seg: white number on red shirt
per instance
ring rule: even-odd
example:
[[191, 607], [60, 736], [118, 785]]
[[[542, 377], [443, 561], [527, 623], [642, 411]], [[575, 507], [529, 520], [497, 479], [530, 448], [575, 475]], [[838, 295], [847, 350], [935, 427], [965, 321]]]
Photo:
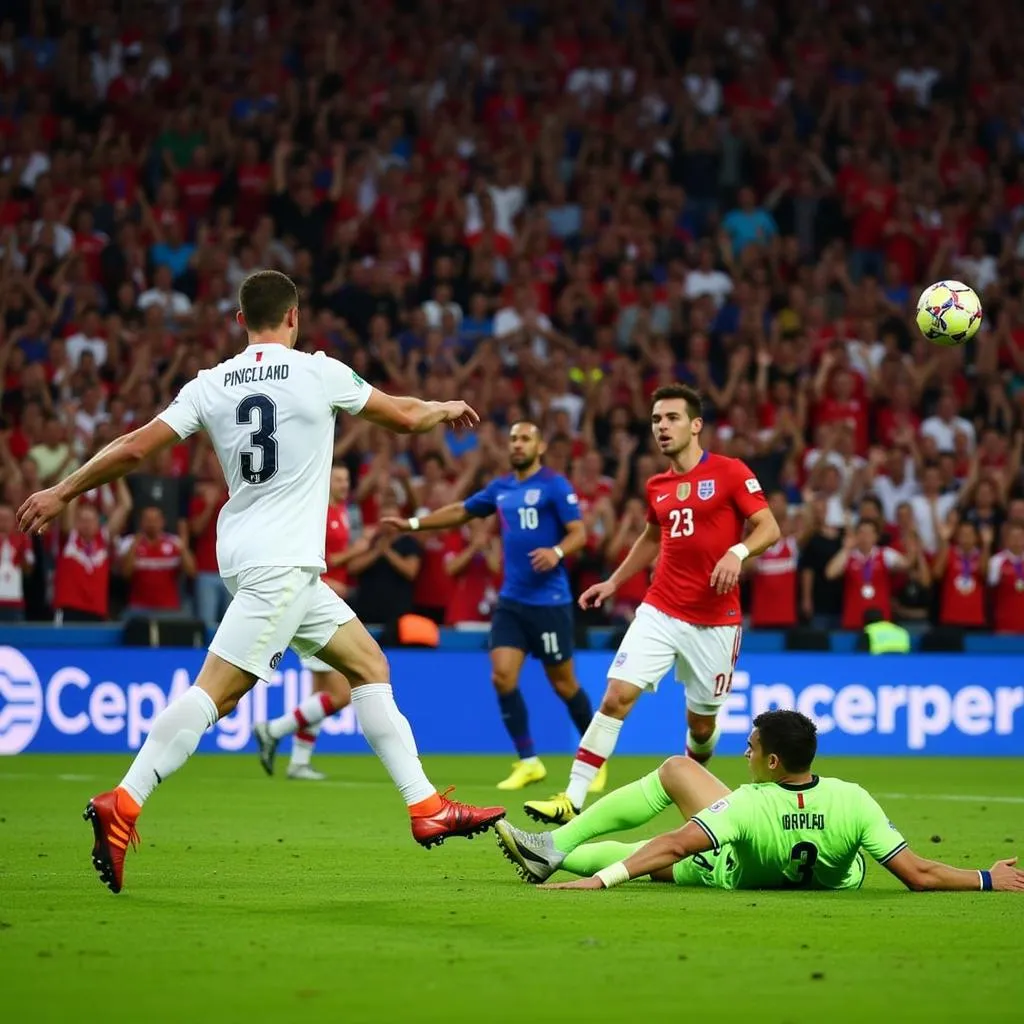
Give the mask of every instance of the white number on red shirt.
[[671, 524], [670, 529], [670, 537], [674, 538], [679, 537], [687, 537], [694, 534], [693, 511], [690, 507], [681, 509], [672, 509], [668, 512]]

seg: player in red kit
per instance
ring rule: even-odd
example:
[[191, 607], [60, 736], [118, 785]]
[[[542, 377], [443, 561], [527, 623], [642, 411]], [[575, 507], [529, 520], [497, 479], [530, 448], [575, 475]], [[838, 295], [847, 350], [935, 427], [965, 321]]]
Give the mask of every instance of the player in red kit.
[[[653, 393], [652, 430], [660, 452], [669, 459], [669, 469], [648, 479], [646, 528], [610, 578], [589, 588], [578, 598], [582, 608], [598, 607], [613, 598], [620, 584], [657, 560], [653, 581], [613, 660], [601, 706], [583, 736], [572, 767], [568, 790], [550, 800], [526, 802], [525, 813], [542, 822], [562, 823], [574, 817], [581, 808], [591, 781], [613, 752], [623, 723], [642, 691], [655, 689], [672, 665], [687, 691], [687, 751], [696, 760], [707, 761], [718, 737], [717, 714], [728, 694], [741, 642], [741, 616], [738, 585], [743, 561], [768, 549], [780, 538], [780, 530], [757, 478], [743, 462], [703, 451], [698, 440], [703, 425], [701, 395], [685, 384], [660, 387]], [[752, 528], [745, 542], [742, 535], [748, 521]]]
[[[311, 757], [323, 720], [348, 706], [351, 701], [351, 688], [345, 676], [314, 656], [301, 658], [301, 665], [312, 673], [312, 693], [277, 719], [254, 725], [253, 733], [257, 742], [260, 762], [267, 774], [272, 776], [278, 743], [286, 736], [294, 735], [287, 778], [305, 781], [324, 781], [326, 776], [311, 766]], [[365, 544], [352, 545], [348, 503], [351, 486], [349, 469], [342, 464], [332, 467], [330, 482], [330, 500], [327, 516], [325, 543], [326, 570], [320, 578], [344, 599], [349, 591], [348, 561], [365, 549]]]

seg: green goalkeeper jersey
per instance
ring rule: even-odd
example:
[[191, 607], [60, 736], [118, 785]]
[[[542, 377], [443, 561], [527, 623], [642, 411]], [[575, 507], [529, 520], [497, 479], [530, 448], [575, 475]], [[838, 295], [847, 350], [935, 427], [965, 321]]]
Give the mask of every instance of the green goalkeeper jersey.
[[873, 798], [860, 786], [837, 779], [813, 777], [810, 783], [799, 785], [769, 782], [744, 785], [692, 817], [707, 834], [718, 857], [704, 859], [715, 878], [704, 883], [732, 889], [777, 888], [843, 889], [860, 887], [866, 870], [861, 848], [882, 865], [906, 847], [905, 840]]

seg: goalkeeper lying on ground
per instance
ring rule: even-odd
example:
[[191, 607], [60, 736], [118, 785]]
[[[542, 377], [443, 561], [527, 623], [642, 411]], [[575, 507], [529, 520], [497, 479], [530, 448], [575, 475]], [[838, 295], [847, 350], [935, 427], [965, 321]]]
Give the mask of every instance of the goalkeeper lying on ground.
[[[1015, 869], [1016, 859], [998, 861], [988, 870], [965, 870], [925, 859], [915, 854], [875, 800], [858, 785], [810, 773], [817, 746], [815, 725], [796, 711], [776, 710], [755, 717], [746, 755], [754, 782], [732, 792], [698, 763], [684, 757], [670, 757], [658, 770], [604, 797], [567, 824], [551, 832], [529, 833], [501, 821], [496, 827], [500, 847], [526, 881], [542, 883], [560, 869], [586, 877], [547, 888], [602, 889], [647, 875], [657, 881], [726, 889], [792, 888], [837, 889], [859, 888], [866, 870], [862, 848], [912, 890], [1008, 890], [1024, 892], [1024, 871]], [[641, 826], [674, 803], [688, 820], [683, 827], [641, 843], [587, 842], [597, 836]]]

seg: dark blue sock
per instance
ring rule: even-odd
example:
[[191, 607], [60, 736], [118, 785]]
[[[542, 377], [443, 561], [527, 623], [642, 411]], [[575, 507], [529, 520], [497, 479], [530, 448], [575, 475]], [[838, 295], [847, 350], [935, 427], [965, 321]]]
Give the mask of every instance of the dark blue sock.
[[572, 697], [565, 702], [573, 722], [581, 736], [583, 735], [590, 724], [593, 716], [592, 706], [589, 697], [581, 686]]
[[520, 758], [525, 759], [535, 756], [534, 744], [529, 732], [528, 716], [527, 707], [520, 691], [517, 688], [506, 694], [498, 694], [498, 701], [503, 722]]

